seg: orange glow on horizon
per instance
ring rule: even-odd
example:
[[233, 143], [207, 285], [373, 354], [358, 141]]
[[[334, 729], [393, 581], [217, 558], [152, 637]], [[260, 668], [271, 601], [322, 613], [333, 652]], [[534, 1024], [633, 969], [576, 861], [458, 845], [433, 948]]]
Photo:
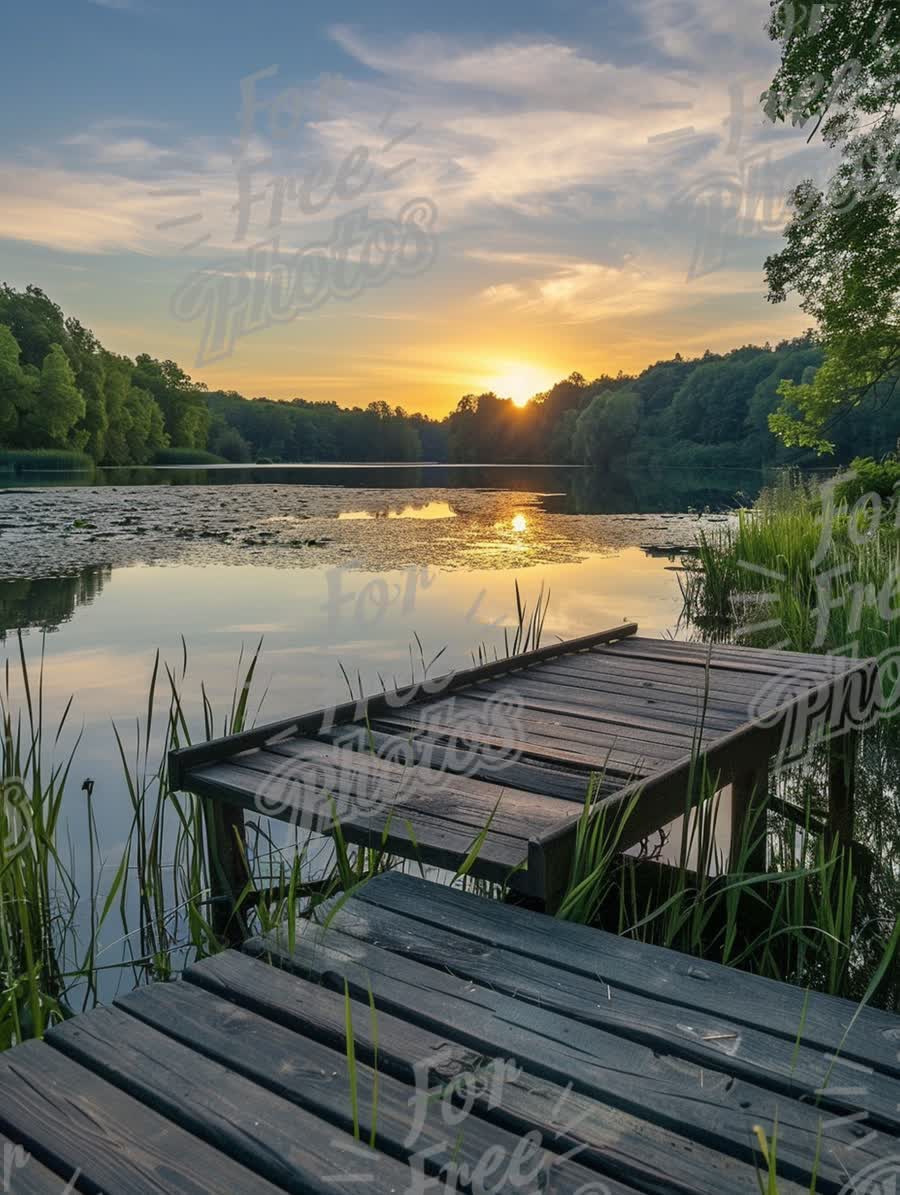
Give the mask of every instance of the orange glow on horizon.
[[559, 378], [554, 371], [524, 363], [511, 364], [500, 374], [491, 381], [490, 388], [501, 398], [509, 398], [519, 408], [525, 407], [534, 396], [552, 386]]

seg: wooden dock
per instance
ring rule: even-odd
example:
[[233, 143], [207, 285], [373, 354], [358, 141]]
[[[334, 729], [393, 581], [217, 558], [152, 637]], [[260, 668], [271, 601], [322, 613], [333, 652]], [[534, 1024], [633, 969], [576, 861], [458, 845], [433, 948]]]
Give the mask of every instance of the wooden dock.
[[0, 1187], [17, 1195], [62, 1195], [63, 1190], [121, 1195], [242, 1195], [479, 1190], [592, 1195], [756, 1193], [766, 1169], [755, 1128], [775, 1142], [780, 1195], [816, 1192], [890, 1191], [900, 1175], [900, 1018], [398, 874], [387, 874], [335, 905], [328, 925], [306, 921], [193, 965], [181, 981], [143, 987], [0, 1056]]
[[619, 844], [625, 849], [682, 815], [704, 769], [719, 789], [730, 784], [739, 826], [767, 790], [769, 759], [788, 747], [795, 751], [824, 729], [832, 739], [831, 826], [848, 842], [852, 832], [852, 764], [855, 746], [854, 726], [873, 699], [877, 678], [875, 661], [650, 639], [637, 636], [635, 623], [293, 718], [171, 753], [171, 782], [213, 801], [218, 849], [225, 856], [223, 898], [242, 889], [246, 878], [235, 842], [243, 833], [243, 810], [254, 810], [329, 834], [338, 819], [344, 840], [456, 871], [488, 824], [472, 873], [554, 904], [565, 885], [587, 788], [614, 813], [639, 796]]

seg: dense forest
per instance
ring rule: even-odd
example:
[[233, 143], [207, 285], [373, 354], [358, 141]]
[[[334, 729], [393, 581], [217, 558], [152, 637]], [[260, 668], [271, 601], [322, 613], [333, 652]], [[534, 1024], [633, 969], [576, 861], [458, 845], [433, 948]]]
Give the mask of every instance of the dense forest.
[[[706, 352], [701, 358], [660, 361], [635, 376], [605, 376], [589, 381], [575, 372], [522, 407], [492, 393], [464, 396], [450, 415], [440, 421], [379, 402], [352, 408], [295, 398], [284, 402], [208, 389], [190, 378], [175, 362], [142, 354], [133, 360], [105, 349], [94, 335], [33, 285], [20, 292], [6, 285], [0, 288], [0, 448], [13, 455], [34, 450], [81, 453], [98, 464], [119, 465], [219, 459], [231, 462], [412, 461], [574, 463], [605, 469], [643, 469], [663, 464], [702, 467], [753, 467], [811, 457], [809, 450], [786, 449], [770, 431], [769, 418], [782, 404], [782, 383], [809, 384], [825, 359], [812, 333], [771, 346], [745, 346], [723, 355]], [[837, 461], [893, 451], [900, 436], [900, 413], [875, 390], [829, 430]]]

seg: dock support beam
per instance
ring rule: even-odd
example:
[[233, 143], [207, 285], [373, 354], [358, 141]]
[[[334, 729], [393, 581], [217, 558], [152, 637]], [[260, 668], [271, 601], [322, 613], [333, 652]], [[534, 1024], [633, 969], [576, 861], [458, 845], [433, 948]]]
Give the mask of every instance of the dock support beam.
[[241, 895], [250, 879], [246, 854], [246, 836], [243, 808], [228, 802], [204, 799], [208, 854], [208, 863], [212, 902], [211, 925], [218, 938], [229, 946], [239, 945], [245, 937], [245, 918], [237, 907]]
[[859, 743], [859, 731], [851, 730], [830, 740], [828, 747], [829, 801], [829, 831], [833, 839], [837, 840], [843, 848], [849, 850], [853, 842], [856, 759]]
[[731, 842], [728, 870], [732, 870], [734, 861], [743, 854], [746, 870], [752, 873], [761, 873], [767, 869], [767, 812], [769, 775], [767, 759], [764, 765], [742, 771], [733, 777], [731, 785], [732, 801]]

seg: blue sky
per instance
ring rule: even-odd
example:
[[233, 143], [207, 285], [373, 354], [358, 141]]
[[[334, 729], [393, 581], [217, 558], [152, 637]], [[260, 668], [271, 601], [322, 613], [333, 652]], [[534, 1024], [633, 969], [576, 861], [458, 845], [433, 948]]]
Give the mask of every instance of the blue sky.
[[[542, 386], [576, 368], [586, 375], [635, 369], [678, 350], [688, 354], [793, 335], [809, 322], [795, 307], [766, 304], [762, 262], [779, 245], [785, 194], [800, 178], [827, 170], [825, 154], [796, 129], [767, 127], [755, 104], [777, 60], [764, 32], [768, 0], [724, 6], [712, 0], [635, 0], [630, 4], [463, 2], [433, 8], [413, 3], [174, 3], [170, 0], [57, 0], [13, 8], [4, 17], [9, 54], [0, 81], [0, 279], [38, 283], [117, 351], [173, 357], [209, 385], [284, 398], [298, 395], [350, 404], [379, 398], [440, 415], [465, 392]], [[250, 316], [250, 282], [262, 276], [253, 245], [277, 243], [279, 270], [311, 245], [335, 245], [353, 220], [400, 222], [424, 206], [433, 214], [421, 270], [384, 267], [376, 285], [354, 286], [312, 308], [280, 302], [267, 272], [260, 318]], [[241, 145], [242, 81], [257, 74], [251, 136]], [[240, 163], [250, 167], [246, 233], [236, 240]], [[203, 350], [204, 310], [224, 319], [220, 353]], [[334, 190], [335, 175], [356, 161], [356, 187], [345, 199]], [[359, 274], [361, 248], [347, 248], [347, 278]], [[280, 188], [284, 206], [276, 221], [271, 200]]]

